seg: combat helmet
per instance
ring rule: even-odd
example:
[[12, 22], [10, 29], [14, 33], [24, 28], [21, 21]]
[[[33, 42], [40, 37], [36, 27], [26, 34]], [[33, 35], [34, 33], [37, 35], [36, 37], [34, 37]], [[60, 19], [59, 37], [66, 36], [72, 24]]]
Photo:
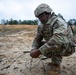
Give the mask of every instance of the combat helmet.
[[52, 11], [52, 10], [47, 4], [43, 3], [41, 4], [35, 9], [34, 13], [36, 17], [37, 17], [44, 12], [51, 13]]

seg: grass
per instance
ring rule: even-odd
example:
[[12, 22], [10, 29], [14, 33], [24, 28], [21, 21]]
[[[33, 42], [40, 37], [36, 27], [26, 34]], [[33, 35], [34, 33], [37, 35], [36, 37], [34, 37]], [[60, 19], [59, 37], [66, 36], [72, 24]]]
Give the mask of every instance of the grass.
[[3, 35], [7, 34], [5, 35], [9, 34], [16, 33], [23, 30], [30, 31], [35, 30], [37, 27], [37, 25], [0, 25], [0, 35], [1, 35], [5, 34]]
[[8, 29], [6, 30], [11, 29], [25, 29], [32, 30], [37, 28], [37, 25], [0, 25], [0, 30], [3, 29]]

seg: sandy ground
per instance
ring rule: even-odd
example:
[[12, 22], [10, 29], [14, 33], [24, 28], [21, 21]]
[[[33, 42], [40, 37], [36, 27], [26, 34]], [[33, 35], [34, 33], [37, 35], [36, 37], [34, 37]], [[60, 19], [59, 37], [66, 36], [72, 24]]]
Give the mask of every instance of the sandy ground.
[[[0, 36], [0, 75], [48, 75], [47, 73], [49, 69], [49, 66], [47, 66], [47, 63], [51, 61], [51, 59], [41, 60], [39, 58], [37, 59], [32, 59], [29, 54], [30, 53], [22, 53], [25, 51], [30, 51], [31, 49], [32, 39], [33, 41], [35, 31], [25, 31], [27, 30], [23, 31], [13, 34], [2, 36]], [[64, 57], [61, 65], [61, 73], [60, 71], [59, 75], [76, 75], [76, 53], [74, 53], [74, 54], [68, 57]], [[8, 69], [8, 65], [12, 65], [9, 67]]]

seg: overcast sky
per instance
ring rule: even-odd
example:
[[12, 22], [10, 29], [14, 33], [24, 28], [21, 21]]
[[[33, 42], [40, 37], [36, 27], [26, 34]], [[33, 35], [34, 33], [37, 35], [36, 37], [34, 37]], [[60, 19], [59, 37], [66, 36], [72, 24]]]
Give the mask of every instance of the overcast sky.
[[0, 21], [1, 19], [10, 20], [10, 18], [16, 19], [17, 20], [21, 19], [22, 20], [33, 20], [37, 18], [34, 16], [34, 11], [37, 6], [42, 3], [45, 3], [49, 5], [53, 10], [56, 14], [61, 13], [67, 21], [70, 19], [71, 19], [75, 18], [76, 20], [76, 0], [0, 0]]

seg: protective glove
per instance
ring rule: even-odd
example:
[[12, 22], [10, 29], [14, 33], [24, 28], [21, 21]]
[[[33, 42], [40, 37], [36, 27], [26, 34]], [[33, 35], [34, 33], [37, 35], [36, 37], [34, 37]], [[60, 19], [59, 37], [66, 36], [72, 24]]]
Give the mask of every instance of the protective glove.
[[39, 49], [34, 49], [36, 50], [32, 50], [30, 53], [30, 56], [33, 58], [37, 58], [41, 53]]

